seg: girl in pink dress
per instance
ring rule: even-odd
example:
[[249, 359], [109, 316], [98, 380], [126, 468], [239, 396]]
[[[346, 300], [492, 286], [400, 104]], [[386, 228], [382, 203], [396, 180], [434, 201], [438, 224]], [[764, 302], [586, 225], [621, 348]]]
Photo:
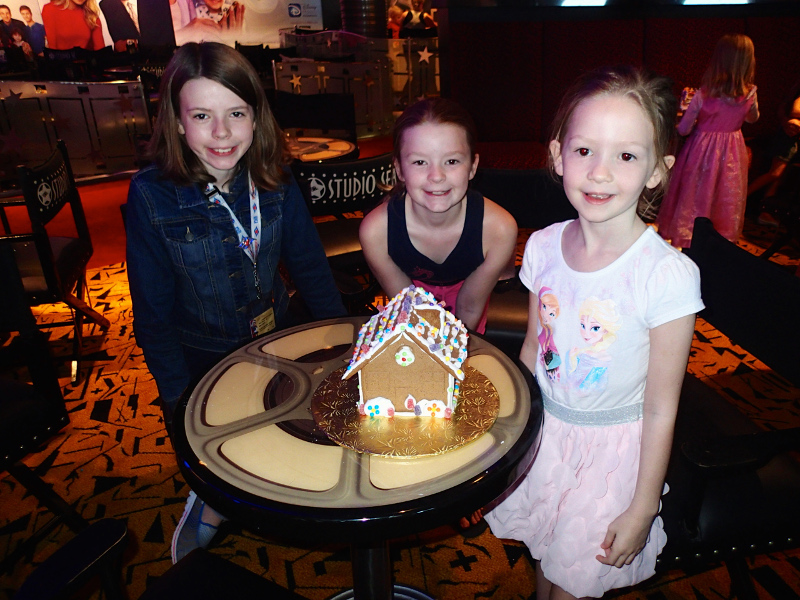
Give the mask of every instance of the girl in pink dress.
[[737, 240], [743, 228], [747, 188], [748, 157], [741, 128], [743, 122], [754, 123], [759, 117], [756, 88], [753, 83], [755, 65], [753, 41], [745, 34], [724, 35], [717, 44], [701, 88], [694, 96], [678, 126], [678, 132], [685, 136], [691, 132], [678, 157], [670, 186], [660, 210], [657, 220], [659, 234], [678, 248], [690, 247], [695, 217], [709, 217], [717, 231], [732, 242]]
[[[530, 292], [528, 329], [519, 358], [536, 376], [545, 409], [540, 449], [529, 471], [517, 487], [485, 516], [495, 536], [524, 541], [536, 562], [537, 600], [600, 597], [608, 590], [635, 584], [653, 575], [657, 556], [667, 541], [659, 513], [680, 391], [694, 331], [695, 313], [701, 309], [699, 271], [691, 260], [661, 239], [637, 214], [638, 204], [658, 196], [675, 158], [667, 154], [677, 105], [667, 80], [650, 77], [629, 66], [586, 73], [567, 93], [557, 115], [550, 150], [551, 169], [562, 178], [567, 197], [578, 213], [578, 218], [534, 232], [526, 244], [520, 278]], [[558, 378], [551, 373], [557, 348], [561, 353]]]

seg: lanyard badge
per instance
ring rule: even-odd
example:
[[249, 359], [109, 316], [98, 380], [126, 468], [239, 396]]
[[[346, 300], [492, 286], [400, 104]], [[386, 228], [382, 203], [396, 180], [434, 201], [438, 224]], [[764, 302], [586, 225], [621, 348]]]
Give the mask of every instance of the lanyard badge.
[[250, 236], [246, 231], [216, 186], [210, 183], [206, 187], [205, 194], [209, 201], [224, 208], [228, 211], [233, 226], [239, 241], [239, 246], [252, 262], [257, 298], [247, 306], [250, 323], [251, 336], [255, 337], [272, 330], [275, 326], [274, 312], [272, 306], [263, 298], [257, 266], [257, 258], [260, 247], [261, 231], [261, 214], [258, 193], [255, 185], [248, 173], [248, 183], [250, 210]]

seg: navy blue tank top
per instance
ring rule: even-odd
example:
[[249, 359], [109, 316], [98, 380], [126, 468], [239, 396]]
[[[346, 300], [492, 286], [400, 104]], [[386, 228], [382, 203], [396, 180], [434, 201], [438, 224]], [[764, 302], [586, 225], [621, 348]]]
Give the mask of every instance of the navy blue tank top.
[[467, 193], [465, 221], [460, 239], [443, 263], [437, 263], [421, 253], [414, 247], [408, 234], [405, 213], [405, 191], [396, 194], [389, 199], [387, 208], [388, 224], [388, 254], [399, 268], [412, 279], [438, 286], [452, 285], [466, 279], [484, 260], [482, 241], [484, 206], [483, 194], [470, 188]]

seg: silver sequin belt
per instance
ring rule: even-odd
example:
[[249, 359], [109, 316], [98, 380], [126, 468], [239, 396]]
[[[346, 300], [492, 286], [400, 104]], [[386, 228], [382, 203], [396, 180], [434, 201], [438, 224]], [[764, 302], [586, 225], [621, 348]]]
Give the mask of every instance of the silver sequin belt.
[[598, 427], [635, 422], [641, 419], [643, 414], [643, 402], [609, 409], [589, 410], [580, 410], [564, 406], [543, 395], [543, 405], [546, 411], [565, 423], [581, 426]]

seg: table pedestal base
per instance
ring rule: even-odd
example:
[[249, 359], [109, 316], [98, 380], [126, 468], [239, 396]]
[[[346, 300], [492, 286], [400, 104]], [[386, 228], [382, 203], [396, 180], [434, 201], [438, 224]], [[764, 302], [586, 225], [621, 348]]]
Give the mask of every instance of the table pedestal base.
[[[418, 590], [405, 586], [396, 584], [392, 587], [390, 587], [389, 592], [393, 595], [389, 596], [392, 600], [435, 600], [435, 599]], [[357, 597], [354, 594], [354, 590], [348, 590], [331, 598], [330, 600], [353, 600]]]
[[365, 544], [352, 544], [351, 549], [351, 554], [354, 588], [341, 593], [330, 600], [435, 600], [423, 592], [398, 584], [392, 585], [391, 564], [388, 541]]

